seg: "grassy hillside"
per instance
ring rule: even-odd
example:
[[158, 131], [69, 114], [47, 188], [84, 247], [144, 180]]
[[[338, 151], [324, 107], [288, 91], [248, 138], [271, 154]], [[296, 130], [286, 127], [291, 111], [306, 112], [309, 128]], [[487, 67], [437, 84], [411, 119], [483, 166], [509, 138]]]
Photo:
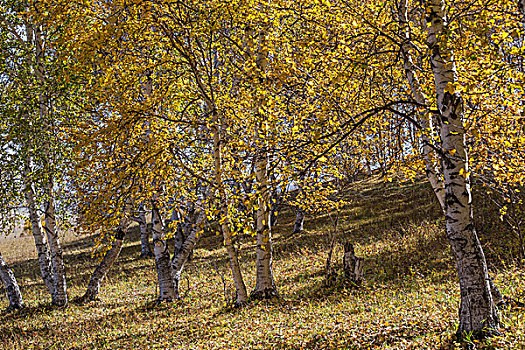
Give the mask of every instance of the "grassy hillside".
[[[349, 239], [356, 243], [356, 254], [365, 257], [366, 284], [357, 290], [339, 278], [331, 286], [325, 283], [324, 271], [331, 221], [326, 213], [307, 216], [304, 233], [291, 236], [294, 216], [290, 209], [283, 210], [275, 230], [274, 273], [282, 298], [278, 300], [252, 303], [245, 308], [235, 309], [229, 306], [233, 291], [225, 251], [218, 236], [203, 237], [184, 273], [182, 287], [183, 302], [156, 305], [156, 275], [153, 260], [139, 260], [140, 244], [137, 229], [133, 229], [116, 264], [102, 286], [100, 301], [81, 306], [72, 304], [64, 310], [52, 307], [41, 280], [31, 237], [0, 242], [0, 250], [13, 268], [20, 284], [27, 308], [19, 312], [0, 314], [0, 349], [274, 349], [427, 349], [452, 349], [456, 346], [451, 339], [456, 327], [459, 291], [455, 279], [454, 264], [444, 236], [443, 218], [429, 188], [425, 183], [387, 184], [374, 179], [351, 184], [347, 192], [351, 205], [341, 212], [338, 242]], [[501, 236], [491, 236], [491, 232], [483, 232], [489, 263], [497, 283], [505, 294], [515, 299], [525, 299], [525, 273], [511, 264], [511, 241], [501, 242]], [[93, 237], [70, 237], [64, 243], [70, 297], [82, 295], [95, 263], [90, 257]], [[525, 321], [522, 309], [505, 309], [501, 315], [504, 334], [477, 347], [511, 349], [525, 348]], [[254, 287], [255, 252], [252, 240], [244, 240], [241, 252], [241, 260], [248, 288]], [[334, 261], [340, 274], [342, 247], [337, 243]], [[2, 296], [0, 308], [7, 308], [7, 299]], [[485, 217], [483, 225], [491, 222]]]

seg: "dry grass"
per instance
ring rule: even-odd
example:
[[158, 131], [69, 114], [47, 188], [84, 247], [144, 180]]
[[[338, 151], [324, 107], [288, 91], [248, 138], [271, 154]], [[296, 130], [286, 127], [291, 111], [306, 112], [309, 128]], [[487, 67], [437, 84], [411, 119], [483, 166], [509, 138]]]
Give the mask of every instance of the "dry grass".
[[[184, 274], [182, 290], [184, 297], [182, 303], [155, 305], [156, 277], [153, 260], [139, 260], [140, 246], [136, 230], [129, 236], [121, 255], [102, 287], [100, 301], [81, 306], [72, 304], [65, 309], [52, 308], [39, 275], [35, 252], [30, 238], [0, 242], [0, 250], [13, 267], [22, 289], [27, 308], [19, 312], [0, 315], [0, 349], [317, 349], [448, 349], [456, 346], [451, 340], [457, 323], [458, 291], [450, 252], [445, 240], [439, 211], [426, 185], [416, 184], [398, 185], [367, 181], [355, 184], [347, 192], [353, 204], [341, 213], [345, 236], [338, 239], [352, 239], [356, 244], [358, 254], [366, 258], [366, 285], [356, 290], [340, 279], [330, 286], [324, 284], [324, 270], [330, 221], [325, 214], [307, 218], [304, 234], [291, 236], [293, 214], [285, 211], [276, 229], [275, 242], [274, 272], [282, 298], [277, 301], [252, 303], [242, 309], [233, 309], [225, 302], [233, 293], [225, 252], [217, 236], [203, 237]], [[89, 258], [93, 239], [70, 237], [64, 245], [70, 297], [82, 294], [95, 262]], [[503, 335], [477, 347], [512, 349], [525, 348], [525, 326], [522, 310], [503, 310], [502, 315]], [[499, 269], [496, 279], [506, 294], [517, 299], [525, 298], [524, 271], [511, 267]], [[248, 239], [241, 250], [241, 259], [248, 287], [254, 286], [254, 249]], [[336, 267], [341, 268], [341, 248], [336, 246]], [[0, 307], [7, 307], [7, 301], [2, 297]], [[226, 296], [221, 275], [226, 278]]]

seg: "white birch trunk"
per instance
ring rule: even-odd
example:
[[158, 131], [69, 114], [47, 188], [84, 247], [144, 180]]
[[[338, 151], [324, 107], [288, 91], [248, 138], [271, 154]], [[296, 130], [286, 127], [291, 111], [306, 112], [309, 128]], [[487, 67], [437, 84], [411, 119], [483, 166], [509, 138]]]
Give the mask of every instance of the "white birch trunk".
[[[437, 160], [439, 157], [430, 145], [436, 146], [432, 141], [432, 135], [436, 133], [432, 121], [432, 117], [427, 118], [423, 116], [420, 121], [424, 131], [422, 135], [424, 161], [425, 159], [427, 177], [435, 193], [442, 210], [445, 211], [445, 191], [441, 173]], [[403, 30], [404, 28], [404, 36], [406, 40], [402, 48], [402, 52], [404, 60], [404, 66], [407, 77], [412, 93], [414, 99], [417, 103], [429, 106], [429, 102], [422, 89], [416, 71], [410, 49], [410, 36], [409, 23], [407, 15], [407, 0], [400, 0], [400, 23]], [[497, 305], [504, 304], [502, 295], [492, 281], [490, 280], [491, 289], [494, 300]]]
[[127, 218], [123, 218], [117, 228], [112, 245], [109, 251], [107, 251], [102, 260], [93, 273], [88, 284], [85, 294], [81, 298], [82, 302], [97, 300], [101, 284], [107, 274], [120, 254], [122, 247], [124, 238], [128, 227], [129, 221]]
[[437, 105], [440, 113], [442, 149], [444, 153], [445, 206], [446, 222], [446, 232], [455, 258], [461, 293], [461, 302], [459, 314], [460, 322], [457, 335], [462, 338], [468, 333], [472, 333], [474, 337], [482, 337], [496, 333], [499, 321], [496, 308], [491, 293], [489, 278], [484, 254], [474, 227], [471, 203], [471, 195], [468, 171], [468, 159], [465, 143], [465, 132], [463, 124], [463, 100], [461, 95], [453, 89], [453, 84], [457, 82], [455, 64], [452, 52], [447, 49], [446, 19], [444, 13], [444, 3], [440, 0], [431, 0], [427, 2], [428, 44], [431, 51], [431, 64], [434, 75], [437, 98]]
[[[49, 248], [47, 243], [46, 236], [42, 233], [40, 221], [40, 217], [37, 210], [37, 205], [35, 201], [35, 195], [31, 178], [31, 141], [28, 140], [26, 157], [23, 171], [24, 183], [24, 193], [32, 229], [32, 232], [37, 252], [40, 270], [43, 280], [51, 295], [54, 295], [55, 287], [54, 277]], [[27, 41], [29, 45], [35, 45], [37, 51], [35, 57], [38, 64], [42, 54], [42, 40], [40, 32], [35, 29], [31, 24], [27, 23], [26, 28]], [[43, 105], [42, 94], [39, 97], [40, 107], [40, 114], [46, 113], [46, 108], [44, 103]], [[43, 67], [39, 64], [35, 71], [40, 75], [36, 78], [43, 79]], [[32, 63], [30, 56], [28, 54], [27, 61], [28, 65]]]
[[[256, 138], [257, 147], [256, 151], [255, 168], [255, 172], [257, 184], [258, 205], [256, 222], [257, 228], [256, 275], [256, 284], [255, 289], [251, 292], [251, 297], [255, 299], [270, 299], [279, 296], [274, 281], [272, 267], [272, 256], [270, 195], [268, 180], [268, 150], [267, 135], [266, 131], [268, 126], [266, 116], [262, 114], [262, 101], [259, 96], [255, 96], [256, 108], [255, 112], [259, 119], [259, 128]], [[266, 39], [266, 31], [262, 28], [258, 33], [258, 45], [256, 59], [255, 61], [259, 77], [259, 81], [263, 80], [262, 75], [267, 68], [268, 58], [268, 51]], [[247, 36], [247, 55], [250, 59], [252, 55], [250, 50], [253, 45], [252, 39], [253, 31], [249, 28], [246, 32]]]
[[152, 257], [154, 256], [149, 245], [149, 236], [147, 228], [146, 211], [142, 203], [139, 207], [139, 224], [141, 243], [141, 257]]
[[185, 264], [190, 256], [199, 238], [199, 232], [201, 231], [201, 227], [206, 218], [206, 214], [205, 210], [200, 210], [195, 221], [192, 220], [187, 233], [182, 238], [182, 230], [178, 230], [177, 235], [174, 255], [171, 262], [175, 292], [177, 298], [180, 298], [179, 292], [180, 278], [182, 272]]
[[278, 293], [274, 281], [272, 267], [272, 252], [271, 229], [270, 218], [271, 220], [270, 201], [270, 196], [268, 184], [267, 154], [264, 149], [259, 149], [256, 161], [256, 178], [258, 185], [257, 233], [256, 271], [256, 284], [255, 289], [251, 292], [251, 297], [255, 299], [268, 299], [278, 297]]
[[42, 233], [39, 216], [37, 210], [34, 198], [34, 192], [29, 178], [30, 174], [30, 170], [29, 166], [30, 160], [28, 155], [24, 169], [24, 178], [25, 186], [24, 191], [31, 224], [32, 232], [36, 247], [40, 270], [43, 280], [51, 295], [54, 293], [54, 281], [51, 262], [48, 245], [44, 235]]
[[237, 296], [236, 304], [240, 306], [246, 303], [248, 298], [238, 258], [238, 253], [233, 244], [232, 235], [230, 228], [230, 220], [228, 212], [228, 199], [226, 194], [225, 185], [222, 178], [222, 134], [224, 130], [219, 113], [214, 103], [205, 91], [207, 90], [201, 79], [195, 67], [195, 63], [190, 63], [194, 66], [193, 71], [198, 87], [201, 92], [206, 111], [212, 117], [211, 124], [211, 129], [213, 137], [214, 182], [215, 187], [217, 191], [219, 202], [221, 225], [224, 241], [229, 257], [230, 266]]
[[172, 276], [172, 272], [170, 262], [170, 256], [167, 243], [163, 236], [164, 232], [163, 221], [155, 201], [152, 201], [152, 232], [155, 260], [157, 272], [159, 290], [158, 301], [165, 301], [170, 302], [176, 299], [175, 289]]
[[[173, 257], [174, 259], [181, 249], [185, 239], [188, 235], [189, 230], [191, 226], [191, 222], [185, 222], [190, 215], [186, 214], [186, 219], [183, 219], [179, 211], [174, 209], [172, 212], [172, 222], [177, 221], [176, 227], [174, 227], [175, 233], [173, 238], [174, 244], [174, 248]], [[188, 208], [188, 212], [189, 210], [191, 208]]]
[[233, 244], [232, 236], [230, 228], [230, 221], [228, 211], [228, 205], [226, 193], [222, 177], [222, 158], [221, 127], [218, 112], [214, 109], [212, 104], [208, 100], [207, 105], [212, 114], [213, 149], [215, 185], [217, 189], [220, 209], [221, 227], [226, 248], [228, 253], [231, 271], [237, 295], [236, 304], [240, 306], [246, 303], [248, 299], [247, 293], [241, 270], [237, 252]]
[[9, 301], [9, 305], [7, 310], [20, 309], [24, 307], [22, 296], [14, 274], [7, 264], [0, 253], [0, 278], [4, 284], [6, 289], [6, 293]]
[[[66, 306], [68, 302], [67, 289], [64, 264], [62, 254], [62, 250], [59, 241], [58, 233], [56, 227], [56, 222], [54, 204], [54, 199], [51, 197], [45, 201], [45, 229], [50, 251], [53, 271], [54, 287], [54, 291], [52, 295], [52, 303], [58, 306]], [[49, 196], [51, 196], [51, 191], [48, 187], [47, 191]]]
[[[139, 226], [141, 241], [141, 257], [146, 258], [155, 256], [151, 249], [149, 245], [149, 232], [147, 224], [146, 215], [146, 211], [143, 203], [141, 203], [139, 207]], [[144, 88], [144, 94], [147, 99], [151, 97], [153, 90], [153, 80], [151, 76], [148, 71], [147, 76]], [[144, 126], [145, 132], [145, 140], [147, 141], [150, 137], [151, 132], [150, 127], [150, 121], [146, 121]]]
[[[438, 159], [432, 146], [433, 144], [432, 137], [434, 130], [431, 116], [421, 116], [420, 121], [422, 128], [422, 141], [423, 145], [422, 150], [426, 168], [426, 175], [437, 198], [442, 210], [444, 210], [445, 204], [445, 191], [443, 182], [441, 177], [441, 173], [438, 167], [437, 160]], [[407, 16], [407, 0], [400, 0], [399, 16], [400, 24], [403, 31], [403, 35], [405, 40], [402, 49], [405, 73], [410, 86], [413, 98], [419, 104], [426, 106], [430, 105], [428, 100], [423, 91], [418, 78], [411, 53], [409, 22]]]
[[[56, 224], [54, 199], [53, 188], [53, 175], [54, 165], [49, 138], [52, 132], [49, 122], [50, 119], [43, 90], [39, 92], [39, 107], [40, 117], [44, 121], [45, 131], [42, 142], [42, 154], [45, 164], [45, 193], [46, 197], [45, 204], [45, 230], [50, 252], [54, 283], [54, 290], [52, 294], [52, 303], [58, 306], [66, 306], [68, 301], [64, 264], [62, 257], [62, 250], [60, 246]], [[35, 72], [37, 80], [41, 83], [40, 89], [44, 89], [45, 81], [43, 42], [41, 27], [38, 25], [34, 26], [35, 42]]]

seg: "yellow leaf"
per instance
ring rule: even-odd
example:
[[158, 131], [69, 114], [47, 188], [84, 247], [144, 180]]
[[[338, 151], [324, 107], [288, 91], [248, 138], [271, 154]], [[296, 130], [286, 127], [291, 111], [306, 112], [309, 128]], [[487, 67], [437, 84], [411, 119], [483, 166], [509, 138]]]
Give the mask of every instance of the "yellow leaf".
[[450, 94], [454, 94], [455, 90], [455, 86], [454, 83], [448, 82], [447, 85], [444, 90], [445, 92], [449, 92]]

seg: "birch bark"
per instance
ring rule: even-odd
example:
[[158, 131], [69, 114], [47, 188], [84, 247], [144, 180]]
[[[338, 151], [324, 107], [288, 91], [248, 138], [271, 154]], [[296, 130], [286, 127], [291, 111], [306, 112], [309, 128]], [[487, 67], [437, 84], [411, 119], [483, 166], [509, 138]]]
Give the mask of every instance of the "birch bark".
[[177, 224], [174, 228], [175, 232], [173, 239], [174, 243], [174, 247], [173, 258], [179, 253], [191, 227], [192, 221], [190, 219], [193, 207], [191, 202], [186, 209], [186, 216], [184, 219], [179, 211], [175, 209], [172, 212], [172, 222], [177, 222]]
[[191, 220], [187, 233], [182, 238], [182, 230], [178, 230], [177, 234], [178, 238], [176, 240], [176, 250], [171, 262], [175, 292], [177, 299], [180, 299], [179, 291], [180, 279], [184, 266], [198, 241], [200, 231], [203, 223], [206, 219], [206, 214], [205, 210], [199, 210], [196, 220]]
[[[32, 147], [31, 142], [28, 138], [27, 143], [27, 154], [25, 155], [23, 171], [24, 185], [24, 194], [31, 224], [32, 232], [35, 243], [42, 278], [52, 297], [55, 291], [55, 285], [53, 269], [47, 240], [41, 229], [40, 217], [35, 199], [35, 194], [31, 177]], [[35, 71], [39, 80], [43, 80], [43, 68], [40, 63], [42, 54], [42, 39], [40, 31], [35, 28], [32, 24], [26, 22], [26, 32], [27, 44], [30, 48], [33, 44], [36, 50], [35, 54], [35, 58], [37, 65]], [[47, 111], [41, 94], [39, 97], [39, 107], [41, 115]], [[27, 55], [27, 63], [29, 67], [33, 64], [31, 56]]]
[[[262, 113], [262, 99], [256, 96], [256, 113], [260, 120], [256, 139], [257, 147], [256, 151], [255, 170], [257, 185], [258, 202], [257, 217], [257, 234], [256, 269], [256, 284], [255, 289], [251, 292], [251, 297], [255, 299], [267, 299], [278, 297], [278, 292], [274, 282], [272, 267], [272, 252], [271, 227], [270, 195], [268, 179], [268, 154], [267, 131], [268, 127], [266, 118]], [[256, 65], [259, 77], [259, 81], [263, 80], [262, 75], [266, 69], [268, 60], [268, 52], [266, 40], [266, 31], [262, 28], [258, 33], [258, 44], [256, 60]], [[248, 29], [248, 55], [250, 55], [251, 39], [253, 32]]]
[[[445, 190], [442, 178], [442, 172], [437, 161], [433, 160], [439, 158], [435, 153], [434, 148], [438, 146], [433, 142], [431, 136], [438, 132], [433, 125], [431, 117], [427, 118], [423, 115], [420, 122], [424, 130], [422, 135], [423, 147], [423, 153], [425, 161], [427, 177], [435, 193], [442, 210], [445, 214]], [[399, 16], [400, 24], [403, 34], [405, 40], [401, 48], [404, 61], [404, 67], [414, 100], [418, 103], [429, 107], [429, 102], [421, 87], [417, 73], [411, 53], [410, 42], [410, 34], [409, 23], [407, 15], [407, 0], [400, 1]], [[490, 285], [493, 298], [496, 305], [504, 305], [504, 298], [490, 278]]]
[[454, 85], [457, 81], [455, 64], [453, 54], [447, 47], [447, 24], [442, 0], [429, 0], [427, 3], [428, 43], [431, 53], [431, 64], [434, 76], [437, 98], [437, 106], [440, 114], [442, 150], [445, 155], [443, 160], [444, 166], [446, 232], [455, 258], [461, 293], [461, 303], [459, 313], [460, 322], [457, 334], [461, 338], [470, 333], [479, 338], [497, 333], [498, 321], [497, 311], [491, 294], [489, 278], [484, 254], [473, 223], [467, 149], [465, 145], [465, 130], [463, 124], [463, 99], [459, 92], [455, 91]]
[[[422, 129], [422, 141], [423, 145], [422, 150], [426, 168], [426, 174], [428, 179], [442, 209], [444, 211], [445, 203], [445, 190], [440, 171], [436, 160], [438, 159], [432, 147], [434, 144], [431, 137], [434, 133], [434, 127], [432, 121], [432, 117], [423, 115], [420, 119]], [[430, 106], [429, 102], [422, 89], [419, 80], [411, 53], [409, 22], [407, 16], [407, 0], [400, 0], [399, 16], [400, 24], [402, 31], [402, 35], [404, 39], [401, 49], [403, 57], [405, 73], [410, 86], [413, 98], [419, 105]]]
[[147, 228], [146, 211], [143, 204], [140, 204], [139, 209], [139, 225], [141, 241], [141, 257], [152, 257], [154, 256], [149, 245], [149, 236]]
[[260, 150], [256, 164], [256, 177], [258, 184], [258, 198], [257, 221], [257, 241], [256, 264], [256, 284], [255, 289], [251, 292], [251, 297], [255, 299], [268, 299], [278, 297], [278, 292], [274, 282], [272, 267], [272, 253], [271, 226], [270, 195], [268, 186], [267, 165], [267, 156], [266, 152]]
[[172, 273], [170, 262], [170, 256], [166, 240], [163, 238], [164, 229], [161, 215], [154, 199], [152, 202], [152, 232], [155, 260], [158, 278], [159, 292], [158, 301], [165, 301], [170, 302], [176, 299], [175, 291], [175, 287], [173, 282]]
[[8, 297], [9, 303], [7, 310], [20, 309], [24, 307], [22, 296], [14, 274], [7, 264], [0, 253], [0, 278], [4, 284], [6, 289], [6, 293]]
[[62, 250], [59, 241], [58, 233], [56, 227], [56, 223], [54, 201], [51, 195], [51, 191], [48, 187], [47, 192], [48, 198], [45, 203], [45, 229], [51, 255], [51, 261], [53, 270], [54, 284], [54, 291], [52, 295], [52, 303], [58, 306], [66, 306], [68, 302], [67, 290], [64, 264], [62, 254]]
[[123, 218], [117, 228], [112, 246], [108, 252], [104, 256], [104, 257], [93, 273], [88, 284], [86, 291], [81, 300], [83, 302], [97, 300], [101, 284], [107, 274], [120, 254], [122, 247], [124, 238], [128, 227], [129, 221], [127, 218]]
[[[45, 211], [45, 230], [50, 252], [53, 271], [54, 283], [54, 290], [52, 294], [52, 303], [58, 306], [65, 306], [68, 302], [66, 281], [64, 264], [56, 226], [55, 207], [53, 188], [54, 165], [49, 138], [52, 133], [47, 106], [43, 90], [38, 96], [40, 117], [44, 121], [45, 131], [42, 142], [42, 154], [44, 161], [45, 173], [46, 179], [44, 189], [46, 198], [44, 203]], [[45, 85], [44, 57], [42, 32], [39, 25], [34, 25], [35, 42], [35, 59], [36, 65], [35, 70], [36, 78], [40, 82], [42, 90]]]
[[228, 204], [227, 197], [222, 177], [222, 155], [221, 132], [221, 127], [219, 115], [209, 100], [207, 104], [212, 116], [213, 149], [214, 169], [214, 178], [219, 200], [221, 229], [223, 234], [224, 241], [228, 254], [237, 297], [236, 304], [240, 306], [247, 302], [248, 296], [242, 274], [237, 251], [233, 243], [232, 234], [230, 228], [230, 220], [228, 212]]
[[196, 84], [203, 100], [207, 114], [211, 117], [211, 130], [213, 141], [213, 151], [214, 183], [219, 201], [220, 223], [226, 248], [228, 253], [231, 269], [237, 296], [236, 304], [240, 306], [246, 303], [248, 298], [238, 258], [237, 250], [233, 244], [232, 235], [230, 228], [230, 218], [228, 212], [228, 200], [223, 179], [222, 148], [224, 127], [218, 111], [213, 100], [213, 94], [209, 95], [207, 86], [203, 82], [199, 71], [192, 55], [186, 55], [189, 64], [195, 79]]
[[55, 288], [54, 285], [54, 281], [48, 245], [44, 235], [42, 234], [39, 217], [34, 197], [34, 192], [30, 178], [30, 159], [28, 154], [25, 163], [23, 176], [24, 178], [24, 192], [30, 219], [33, 237], [35, 242], [41, 275], [45, 284], [52, 296]]

